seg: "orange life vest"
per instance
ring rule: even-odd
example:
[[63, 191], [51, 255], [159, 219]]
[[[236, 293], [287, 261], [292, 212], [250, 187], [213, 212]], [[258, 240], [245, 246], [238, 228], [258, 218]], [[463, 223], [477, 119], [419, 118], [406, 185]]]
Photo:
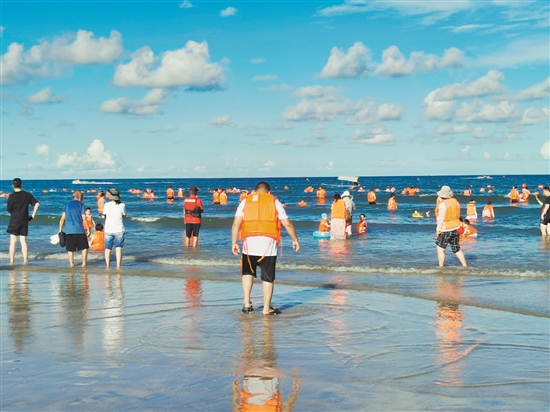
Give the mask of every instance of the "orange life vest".
[[443, 226], [444, 229], [449, 230], [455, 229], [460, 227], [461, 223], [459, 219], [460, 215], [460, 205], [456, 199], [450, 198], [452, 199], [447, 199], [443, 201], [445, 203], [446, 209]]
[[325, 198], [326, 196], [326, 190], [322, 189], [319, 189], [316, 194], [317, 198]]
[[225, 203], [225, 205], [228, 201], [228, 198], [226, 193], [225, 192], [221, 192], [219, 195], [219, 200], [221, 204]]
[[96, 231], [97, 232], [94, 232], [93, 238], [91, 246], [93, 250], [97, 252], [102, 251], [105, 249], [104, 244], [104, 232], [100, 232]]
[[477, 214], [475, 204], [471, 203], [468, 203], [467, 206], [467, 216], [473, 216]]
[[182, 198], [184, 197], [184, 193], [182, 189], [178, 189], [178, 198]]
[[374, 192], [370, 192], [367, 194], [367, 198], [368, 202], [372, 202], [371, 203], [376, 201], [376, 196]]
[[512, 191], [510, 193], [510, 200], [519, 200], [519, 193], [517, 189], [512, 189]]
[[97, 203], [97, 208], [99, 213], [103, 213], [105, 201], [104, 197], [99, 197]]
[[321, 232], [329, 232], [330, 230], [329, 226], [327, 225], [328, 221], [328, 219], [322, 219], [320, 222], [318, 231]]
[[84, 228], [85, 230], [89, 230], [93, 228], [93, 217], [91, 216], [86, 216], [84, 219]]
[[167, 189], [166, 193], [168, 198], [173, 198], [174, 196], [174, 190], [170, 188], [168, 189]]
[[468, 189], [467, 188], [464, 192], [464, 196], [471, 196], [471, 191]]
[[435, 214], [436, 218], [439, 216], [439, 206], [442, 201], [442, 199], [438, 196], [436, 200]]
[[240, 228], [240, 236], [242, 241], [251, 236], [266, 236], [274, 239], [279, 243], [281, 234], [277, 211], [275, 205], [276, 198], [272, 195], [268, 193], [254, 193], [247, 196], [245, 205], [243, 211], [243, 221]]
[[492, 205], [486, 205], [483, 210], [482, 215], [484, 217], [492, 217], [494, 216], [494, 212], [493, 207]]
[[331, 210], [331, 218], [334, 219], [336, 218], [341, 219], [345, 219], [345, 213], [346, 209], [344, 201], [340, 199], [341, 200], [335, 200], [332, 205]]
[[397, 204], [395, 198], [391, 198], [388, 200], [388, 204], [387, 209], [390, 210], [397, 210]]
[[521, 198], [524, 200], [528, 200], [530, 193], [530, 191], [526, 190], [524, 190], [521, 195]]
[[220, 193], [217, 191], [216, 190], [213, 194], [213, 202], [216, 203], [220, 203]]
[[361, 221], [357, 223], [356, 228], [356, 233], [359, 234], [365, 234], [367, 231], [367, 222], [365, 221]]

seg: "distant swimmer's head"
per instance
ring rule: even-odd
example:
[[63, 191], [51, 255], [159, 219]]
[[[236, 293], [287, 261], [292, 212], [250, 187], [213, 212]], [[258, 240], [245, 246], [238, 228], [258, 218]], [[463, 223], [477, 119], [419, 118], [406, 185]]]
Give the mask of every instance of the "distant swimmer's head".
[[114, 201], [120, 201], [120, 193], [118, 189], [116, 188], [109, 188], [106, 195], [107, 198]]
[[267, 182], [261, 181], [263, 182], [259, 182], [255, 187], [255, 191], [258, 192], [263, 193], [261, 192], [268, 193], [270, 192], [270, 186]]
[[104, 229], [104, 225], [100, 223], [97, 223], [95, 226], [95, 231], [100, 232], [102, 232]]
[[474, 199], [470, 199], [469, 202], [472, 203], [476, 203]]
[[550, 187], [548, 186], [544, 186], [543, 190], [544, 190], [545, 195], [548, 196], [550, 193]]
[[470, 220], [468, 219], [464, 219], [464, 223], [468, 225], [470, 225]]
[[321, 216], [322, 219], [327, 219], [328, 217], [327, 213], [322, 213]]
[[487, 204], [488, 205], [492, 205], [492, 201], [488, 201]]
[[340, 194], [336, 193], [335, 195], [334, 193], [334, 199], [336, 200], [340, 200], [341, 198]]
[[18, 189], [20, 189], [22, 186], [22, 180], [19, 178], [15, 178], [12, 180], [12, 184], [13, 188]]
[[361, 220], [365, 220], [366, 216], [365, 214], [360, 214], [360, 218]]
[[438, 196], [442, 198], [447, 198], [445, 199], [451, 198], [455, 195], [454, 194], [449, 186], [444, 185], [437, 193]]
[[195, 186], [191, 186], [189, 189], [190, 193], [196, 195], [200, 189]]
[[390, 196], [390, 198], [395, 198], [395, 193], [391, 193]]

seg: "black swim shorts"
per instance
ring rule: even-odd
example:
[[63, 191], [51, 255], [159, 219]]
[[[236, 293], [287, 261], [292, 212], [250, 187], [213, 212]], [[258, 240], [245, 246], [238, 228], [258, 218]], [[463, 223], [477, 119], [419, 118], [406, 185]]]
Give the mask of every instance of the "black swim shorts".
[[24, 222], [10, 222], [10, 223], [7, 228], [6, 232], [13, 235], [20, 236], [28, 236], [28, 222], [26, 221]]
[[547, 213], [546, 213], [540, 223], [543, 225], [547, 225], [550, 224], [550, 212], [549, 212]]
[[199, 237], [199, 234], [201, 225], [200, 223], [196, 224], [188, 223], [186, 225], [186, 237], [188, 238], [195, 237]]
[[261, 280], [269, 283], [273, 283], [275, 279], [276, 266], [276, 262], [277, 256], [267, 256], [263, 257], [250, 255], [242, 254], [241, 267], [241, 271], [242, 275], [252, 275], [257, 278], [257, 269], [259, 265], [261, 272]]
[[80, 251], [89, 248], [88, 239], [86, 234], [66, 234], [66, 251], [71, 252]]
[[454, 231], [443, 232], [439, 234], [436, 241], [436, 245], [446, 250], [447, 245], [449, 244], [451, 245], [451, 249], [453, 253], [457, 253], [460, 249], [459, 242], [459, 235], [456, 230], [452, 230]]

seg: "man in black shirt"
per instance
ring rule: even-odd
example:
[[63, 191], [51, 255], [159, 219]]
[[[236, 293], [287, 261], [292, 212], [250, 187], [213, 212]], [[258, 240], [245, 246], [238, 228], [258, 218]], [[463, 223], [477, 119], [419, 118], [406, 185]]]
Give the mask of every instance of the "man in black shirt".
[[[6, 232], [10, 234], [10, 243], [9, 250], [10, 264], [14, 263], [17, 240], [19, 239], [21, 246], [21, 250], [24, 264], [28, 263], [28, 247], [27, 243], [28, 227], [28, 222], [34, 219], [38, 210], [40, 205], [31, 193], [22, 190], [22, 180], [16, 177], [12, 182], [13, 192], [8, 199], [7, 204], [7, 211], [10, 215], [10, 220]], [[34, 207], [31, 217], [29, 216], [29, 205]]]

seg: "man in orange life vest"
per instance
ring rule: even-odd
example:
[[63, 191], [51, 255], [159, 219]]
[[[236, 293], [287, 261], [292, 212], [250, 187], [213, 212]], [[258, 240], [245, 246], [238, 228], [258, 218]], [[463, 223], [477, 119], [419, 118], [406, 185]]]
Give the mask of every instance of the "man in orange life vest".
[[185, 239], [185, 247], [189, 247], [191, 236], [193, 239], [193, 247], [197, 247], [201, 222], [201, 215], [204, 211], [204, 207], [202, 201], [197, 196], [198, 188], [194, 186], [190, 187], [190, 194], [184, 201], [183, 212], [184, 210], [184, 222], [186, 226]]
[[456, 231], [461, 227], [460, 216], [460, 206], [457, 200], [453, 198], [454, 194], [449, 186], [442, 186], [441, 190], [436, 193], [441, 198], [441, 202], [438, 207], [437, 222], [437, 230], [436, 228], [437, 237], [436, 244], [439, 266], [444, 266], [445, 260], [445, 253], [447, 245], [450, 244], [452, 252], [456, 255], [462, 265], [466, 268], [467, 264], [464, 254], [460, 249], [459, 240], [459, 233]]
[[244, 298], [243, 313], [253, 312], [253, 308], [250, 297], [257, 266], [261, 269], [262, 288], [264, 304], [263, 315], [275, 315], [281, 312], [271, 306], [274, 285], [277, 253], [277, 249], [281, 233], [281, 224], [286, 229], [293, 242], [293, 249], [297, 252], [300, 246], [296, 232], [282, 205], [277, 198], [270, 194], [270, 185], [265, 182], [259, 182], [256, 186], [254, 192], [247, 196], [240, 204], [236, 212], [232, 227], [232, 251], [236, 256], [241, 252], [237, 242], [239, 234], [243, 243], [243, 251], [241, 259], [241, 276]]

